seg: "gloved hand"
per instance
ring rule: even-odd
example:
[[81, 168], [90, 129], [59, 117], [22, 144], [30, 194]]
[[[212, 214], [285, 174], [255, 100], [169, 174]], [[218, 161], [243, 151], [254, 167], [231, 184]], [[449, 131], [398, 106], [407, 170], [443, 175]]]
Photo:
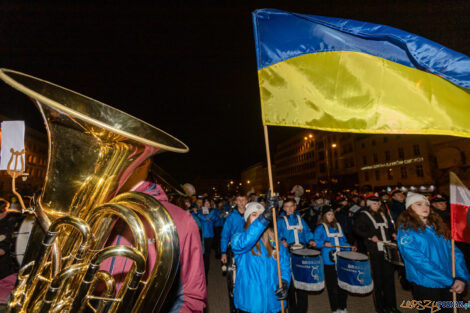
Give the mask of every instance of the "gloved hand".
[[275, 296], [276, 295], [278, 300], [283, 300], [287, 299], [288, 295], [289, 286], [287, 282], [288, 281], [282, 280], [282, 287], [278, 288], [275, 292]]
[[[263, 217], [270, 222], [272, 222], [273, 218], [273, 209], [278, 209], [279, 205], [279, 201], [277, 196], [269, 196], [267, 199], [266, 204], [266, 208], [264, 212], [263, 213]], [[268, 191], [268, 195], [270, 195], [270, 191]]]

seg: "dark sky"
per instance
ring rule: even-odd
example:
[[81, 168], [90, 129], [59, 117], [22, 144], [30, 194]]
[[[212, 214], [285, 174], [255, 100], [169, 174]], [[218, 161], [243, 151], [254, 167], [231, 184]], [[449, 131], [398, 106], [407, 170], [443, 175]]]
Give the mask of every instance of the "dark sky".
[[[49, 1], [22, 2], [2, 1], [0, 5], [0, 66], [17, 70], [51, 81], [121, 109], [170, 133], [189, 145], [191, 151], [186, 154], [165, 153], [159, 156], [160, 165], [182, 182], [198, 177], [209, 178], [238, 177], [243, 168], [265, 159], [263, 135], [261, 123], [251, 13], [256, 8], [270, 7], [303, 13], [357, 19], [397, 27], [431, 39], [470, 56], [470, 1], [294, 1], [251, 1], [246, 5], [219, 1], [161, 6], [152, 2], [135, 4], [121, 2]], [[0, 113], [15, 119], [24, 119], [35, 128], [41, 128], [41, 118], [27, 98], [2, 83], [0, 87]], [[269, 128], [273, 145], [297, 130], [284, 128]]]

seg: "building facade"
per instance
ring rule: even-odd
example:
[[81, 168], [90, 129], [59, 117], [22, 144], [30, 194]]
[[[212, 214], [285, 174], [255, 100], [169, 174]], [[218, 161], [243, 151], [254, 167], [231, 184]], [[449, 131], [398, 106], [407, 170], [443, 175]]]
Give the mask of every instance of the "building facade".
[[440, 192], [448, 193], [449, 170], [453, 171], [470, 187], [470, 139], [441, 136], [397, 135], [385, 135], [334, 133], [302, 130], [296, 135], [278, 145], [273, 157], [275, 185], [284, 193], [288, 192], [296, 184], [302, 185], [306, 191], [314, 192], [324, 190], [331, 190], [338, 191], [347, 189], [368, 190], [379, 190], [394, 186], [402, 186], [428, 189], [432, 186], [438, 187]]
[[261, 162], [259, 162], [243, 170], [241, 174], [241, 183], [244, 188], [243, 189], [245, 193], [253, 192], [257, 194], [263, 194], [267, 193], [269, 185], [268, 178], [268, 173], [267, 168], [265, 164]]

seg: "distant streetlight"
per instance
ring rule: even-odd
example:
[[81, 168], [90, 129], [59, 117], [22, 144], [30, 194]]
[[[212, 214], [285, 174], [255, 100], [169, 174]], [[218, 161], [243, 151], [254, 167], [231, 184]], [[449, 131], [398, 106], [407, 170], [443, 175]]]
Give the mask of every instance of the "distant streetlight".
[[333, 148], [336, 148], [338, 146], [336, 145], [338, 144], [335, 143], [331, 144], [332, 149]]
[[233, 179], [231, 182], [230, 180], [230, 184], [234, 184], [234, 183]]
[[306, 136], [305, 135], [304, 140], [308, 140], [308, 137]]
[[247, 180], [247, 184], [250, 184], [252, 182], [249, 180]]
[[309, 138], [313, 138], [313, 135], [311, 134], [308, 135]]
[[277, 184], [280, 184], [280, 181], [277, 181]]
[[241, 186], [242, 184], [240, 181], [239, 185]]

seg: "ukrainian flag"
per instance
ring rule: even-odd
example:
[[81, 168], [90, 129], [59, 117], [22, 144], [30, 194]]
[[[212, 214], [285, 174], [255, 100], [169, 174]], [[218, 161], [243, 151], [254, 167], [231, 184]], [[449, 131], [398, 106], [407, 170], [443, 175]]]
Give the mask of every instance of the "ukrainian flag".
[[374, 133], [436, 134], [470, 137], [470, 58], [427, 39], [392, 27], [351, 20], [293, 13], [271, 9], [263, 9], [253, 12], [259, 82], [264, 125], [291, 126], [339, 132]]

